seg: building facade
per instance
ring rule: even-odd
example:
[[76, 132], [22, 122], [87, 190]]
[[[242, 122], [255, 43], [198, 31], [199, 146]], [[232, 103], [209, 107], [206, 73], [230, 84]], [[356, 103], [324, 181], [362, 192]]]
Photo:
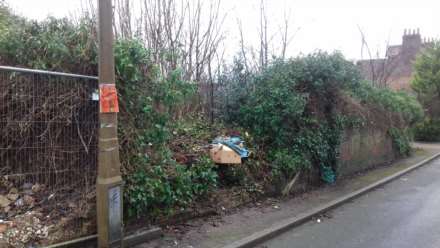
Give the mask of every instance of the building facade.
[[360, 69], [362, 75], [368, 80], [379, 86], [384, 86], [396, 90], [411, 90], [410, 84], [413, 74], [413, 64], [418, 54], [425, 48], [433, 43], [433, 39], [422, 39], [419, 29], [415, 30], [405, 30], [402, 39], [402, 44], [396, 45], [388, 46], [386, 53], [385, 58], [362, 60], [358, 61], [357, 65]]

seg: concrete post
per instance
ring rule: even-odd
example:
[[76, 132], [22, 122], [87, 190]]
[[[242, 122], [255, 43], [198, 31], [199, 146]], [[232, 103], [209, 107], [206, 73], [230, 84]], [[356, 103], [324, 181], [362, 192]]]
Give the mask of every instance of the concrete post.
[[122, 181], [120, 169], [119, 150], [117, 131], [117, 119], [118, 105], [115, 84], [115, 75], [113, 45], [113, 17], [112, 0], [98, 0], [99, 18], [99, 77], [100, 99], [100, 109], [99, 118], [100, 122], [99, 137], [98, 173], [96, 190], [97, 196], [97, 217], [98, 239], [98, 247], [102, 248], [113, 247], [121, 247], [123, 238], [122, 223]]

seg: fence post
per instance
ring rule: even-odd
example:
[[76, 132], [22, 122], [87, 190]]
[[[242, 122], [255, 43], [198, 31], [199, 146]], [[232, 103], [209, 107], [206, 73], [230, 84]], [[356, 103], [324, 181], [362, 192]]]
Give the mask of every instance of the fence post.
[[112, 0], [98, 0], [99, 20], [99, 79], [100, 101], [100, 108], [99, 119], [100, 123], [99, 132], [99, 140], [98, 171], [96, 191], [97, 193], [97, 217], [98, 239], [98, 247], [102, 248], [113, 247], [121, 247], [123, 238], [122, 223], [122, 181], [120, 169], [119, 148], [117, 133], [117, 116], [118, 108], [117, 95], [115, 85], [115, 75], [113, 45], [113, 15]]

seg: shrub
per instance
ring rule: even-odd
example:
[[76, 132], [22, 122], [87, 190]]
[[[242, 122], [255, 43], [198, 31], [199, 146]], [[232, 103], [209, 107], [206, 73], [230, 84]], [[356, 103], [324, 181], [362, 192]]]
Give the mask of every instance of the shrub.
[[196, 198], [205, 194], [217, 184], [217, 175], [213, 169], [213, 164], [210, 159], [203, 157], [194, 165], [187, 167], [176, 163], [172, 158], [172, 153], [168, 146], [173, 134], [171, 130], [176, 126], [173, 116], [175, 109], [195, 93], [195, 85], [190, 82], [183, 80], [183, 72], [179, 69], [174, 70], [168, 75], [163, 75], [155, 64], [150, 63], [149, 53], [139, 41], [133, 40], [119, 40], [115, 46], [116, 70], [119, 81], [118, 87], [124, 107], [125, 115], [121, 115], [120, 135], [122, 148], [122, 161], [125, 171], [124, 176], [128, 185], [126, 195], [127, 209], [129, 216], [139, 216], [152, 213], [157, 214], [162, 211], [169, 212], [177, 206], [187, 206]]
[[[239, 109], [240, 115], [235, 121], [253, 132], [253, 136], [271, 155], [269, 159], [272, 165], [272, 174], [276, 177], [288, 177], [297, 170], [304, 168], [310, 168], [310, 164], [317, 166], [322, 172], [335, 170], [342, 130], [342, 126], [346, 124], [335, 111], [335, 102], [338, 92], [356, 87], [360, 78], [354, 65], [346, 60], [338, 53], [331, 54], [323, 53], [317, 53], [305, 57], [301, 57], [285, 61], [277, 60], [266, 70], [254, 78], [249, 90], [249, 94], [243, 99]], [[333, 182], [335, 177], [326, 173], [322, 173], [322, 178], [328, 182]]]
[[423, 141], [434, 142], [440, 141], [440, 120], [427, 118], [422, 122], [416, 124], [413, 130], [415, 140], [419, 141]]
[[417, 101], [416, 97], [412, 96], [407, 93], [402, 91], [396, 92], [390, 89], [384, 88], [378, 88], [374, 86], [369, 82], [363, 81], [357, 87], [352, 89], [349, 93], [354, 97], [359, 99], [365, 103], [382, 107], [386, 111], [400, 115], [407, 125], [412, 125], [419, 121], [423, 118], [424, 113], [421, 104]]
[[393, 144], [396, 148], [399, 154], [403, 156], [407, 156], [410, 155], [411, 149], [409, 136], [406, 130], [402, 130], [397, 128], [390, 128], [388, 132], [392, 139], [393, 143]]
[[304, 157], [302, 153], [293, 153], [285, 148], [280, 150], [276, 150], [271, 156], [271, 160], [272, 174], [274, 181], [284, 181], [290, 179], [303, 168], [307, 168], [310, 166], [310, 162]]
[[[388, 134], [392, 138], [394, 147], [395, 147], [400, 155], [405, 156], [409, 155], [411, 151], [410, 141], [411, 139], [410, 134], [406, 129], [413, 126], [422, 119], [423, 119], [424, 113], [423, 109], [421, 105], [414, 96], [402, 91], [396, 92], [390, 89], [384, 88], [377, 88], [370, 83], [364, 81], [359, 84], [357, 88], [352, 89], [351, 95], [366, 104], [381, 107], [387, 114], [387, 118], [382, 118], [380, 121], [390, 127]], [[393, 115], [398, 116], [398, 119], [392, 117]]]
[[206, 194], [213, 188], [217, 186], [218, 180], [218, 176], [214, 169], [215, 165], [210, 158], [206, 156], [202, 156], [196, 164], [192, 166], [190, 170], [191, 176], [192, 190], [196, 196], [202, 196]]
[[418, 56], [414, 64], [414, 69], [415, 73], [411, 84], [412, 89], [417, 93], [418, 99], [422, 104], [425, 110], [426, 115], [430, 118], [440, 118], [440, 110], [439, 106], [440, 98], [440, 42], [437, 41], [432, 43], [423, 50]]
[[137, 216], [142, 216], [147, 214], [156, 215], [163, 212], [170, 214], [175, 206], [184, 207], [191, 203], [196, 198], [206, 195], [209, 191], [217, 186], [217, 174], [214, 169], [214, 165], [210, 159], [206, 157], [202, 157], [199, 162], [190, 167], [177, 164], [169, 160], [170, 166], [158, 165], [136, 170], [134, 173], [126, 176], [127, 185], [124, 195], [128, 205], [127, 212], [130, 217]]
[[[264, 142], [278, 146], [288, 145], [293, 142], [292, 135], [307, 125], [311, 127], [316, 126], [313, 120], [309, 121], [308, 117], [314, 115], [314, 109], [322, 113], [331, 119], [336, 93], [342, 89], [355, 87], [359, 78], [354, 65], [344, 60], [339, 53], [331, 54], [317, 53], [308, 56], [284, 61], [277, 61], [254, 80], [252, 90], [240, 108], [240, 117], [237, 122], [253, 130], [255, 136]], [[306, 107], [315, 108], [308, 112]]]
[[31, 21], [21, 18], [11, 16], [8, 20], [8, 26], [5, 32], [0, 35], [0, 63], [7, 65], [20, 66], [39, 69], [61, 71], [89, 75], [97, 75], [97, 52], [96, 33], [94, 27], [95, 23], [92, 19], [83, 18], [78, 25], [67, 19], [63, 19], [49, 18], [42, 22]]
[[[396, 92], [386, 89], [379, 89], [366, 82], [362, 82], [358, 71], [354, 64], [344, 59], [342, 55], [338, 53], [330, 54], [319, 52], [303, 57], [299, 57], [285, 61], [276, 60], [265, 70], [253, 76], [247, 76], [243, 67], [237, 66], [238, 70], [234, 77], [229, 77], [231, 84], [242, 85], [244, 93], [237, 97], [235, 104], [238, 110], [235, 115], [228, 115], [236, 123], [252, 131], [256, 141], [269, 155], [268, 159], [272, 169], [272, 177], [277, 178], [286, 178], [302, 168], [310, 168], [310, 164], [320, 169], [322, 178], [328, 182], [334, 181], [336, 166], [339, 153], [339, 146], [344, 128], [357, 126], [365, 121], [353, 116], [339, 112], [338, 100], [341, 94], [347, 94], [360, 100], [362, 105], [380, 107], [387, 116], [384, 124], [387, 128], [397, 126], [401, 127], [414, 124], [423, 117], [423, 109], [415, 98], [403, 92]], [[409, 153], [409, 139], [406, 132], [399, 133], [390, 130], [398, 150], [404, 154]]]
[[414, 78], [411, 85], [416, 92], [421, 95], [434, 93], [433, 97], [440, 98], [440, 42], [436, 41], [432, 45], [427, 47], [417, 58], [414, 65], [415, 69], [415, 73]]
[[219, 87], [217, 91], [216, 97], [220, 99], [218, 104], [220, 117], [221, 117], [229, 123], [234, 122], [240, 117], [240, 107], [244, 102], [247, 98], [249, 93], [252, 88], [253, 81], [256, 74], [253, 72], [247, 71], [242, 58], [236, 57], [233, 62], [232, 66], [223, 65], [223, 72], [218, 76], [217, 80]]

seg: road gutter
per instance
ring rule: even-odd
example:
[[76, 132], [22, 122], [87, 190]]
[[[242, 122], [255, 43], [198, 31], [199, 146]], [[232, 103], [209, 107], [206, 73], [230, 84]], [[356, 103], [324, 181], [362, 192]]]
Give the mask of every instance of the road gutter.
[[292, 217], [273, 225], [268, 228], [241, 239], [223, 247], [224, 248], [248, 248], [253, 247], [264, 242], [306, 222], [323, 213], [333, 209], [366, 193], [384, 185], [416, 169], [425, 165], [440, 156], [440, 152], [412, 166], [394, 174], [353, 192], [312, 209], [296, 216]]

